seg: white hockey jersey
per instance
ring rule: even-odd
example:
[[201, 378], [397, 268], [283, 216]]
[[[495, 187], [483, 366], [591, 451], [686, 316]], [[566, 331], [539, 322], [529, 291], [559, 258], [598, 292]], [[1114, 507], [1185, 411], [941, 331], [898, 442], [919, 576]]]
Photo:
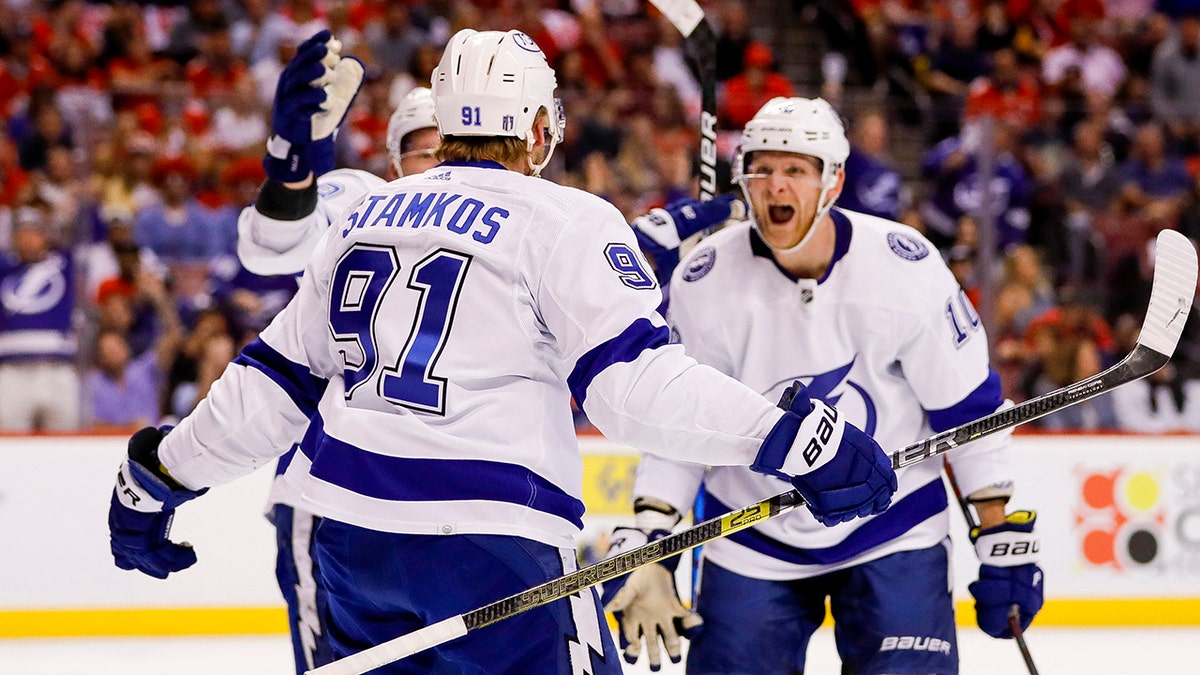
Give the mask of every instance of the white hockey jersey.
[[749, 464], [782, 412], [758, 393], [683, 354], [655, 309], [662, 297], [619, 211], [597, 197], [485, 163], [444, 166], [374, 189], [331, 225], [313, 253], [295, 298], [214, 384], [207, 398], [160, 445], [162, 465], [182, 484], [195, 488], [225, 483], [286, 451], [313, 419], [306, 451], [295, 456], [284, 477], [301, 489], [304, 507], [313, 513], [375, 530], [422, 534], [485, 533], [522, 536], [559, 547], [573, 547], [582, 520], [582, 468], [569, 403], [572, 395], [598, 427], [613, 439], [650, 451], [710, 464]]
[[[794, 379], [805, 383], [811, 395], [837, 407], [851, 423], [875, 437], [887, 452], [991, 412], [1003, 403], [998, 378], [988, 365], [987, 341], [978, 316], [936, 251], [916, 230], [873, 216], [835, 209], [836, 242], [833, 263], [821, 280], [794, 279], [780, 268], [747, 222], [735, 224], [699, 243], [681, 263], [671, 281], [670, 326], [690, 355], [776, 400]], [[887, 512], [827, 529], [802, 508], [705, 546], [704, 554], [713, 562], [751, 577], [780, 580], [813, 576], [899, 551], [928, 548], [948, 536], [947, 495], [940, 477], [940, 458], [898, 471], [899, 487]], [[685, 514], [704, 479], [703, 515], [710, 518], [787, 490], [789, 483], [738, 467], [714, 467], [705, 475], [704, 467], [645, 456], [639, 468], [633, 494], [663, 499]], [[950, 455], [964, 494], [1008, 480], [1006, 434], [996, 434]]]

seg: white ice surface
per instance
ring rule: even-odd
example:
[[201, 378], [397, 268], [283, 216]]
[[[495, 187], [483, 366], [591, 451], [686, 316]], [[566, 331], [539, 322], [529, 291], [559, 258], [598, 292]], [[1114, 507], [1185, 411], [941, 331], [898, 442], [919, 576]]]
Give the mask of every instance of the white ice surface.
[[[77, 675], [82, 673], [108, 675], [286, 675], [293, 674], [290, 647], [285, 635], [262, 637], [139, 638], [0, 640], [0, 672], [4, 675]], [[1041, 675], [1085, 675], [1200, 674], [1200, 628], [1033, 628], [1026, 637]], [[961, 675], [1023, 675], [1027, 672], [1014, 642], [994, 640], [976, 630], [960, 629]], [[814, 675], [840, 672], [830, 629], [822, 629], [810, 645], [807, 673]], [[626, 673], [649, 674], [644, 657], [640, 664], [626, 667]], [[666, 663], [660, 675], [680, 675], [684, 668]]]

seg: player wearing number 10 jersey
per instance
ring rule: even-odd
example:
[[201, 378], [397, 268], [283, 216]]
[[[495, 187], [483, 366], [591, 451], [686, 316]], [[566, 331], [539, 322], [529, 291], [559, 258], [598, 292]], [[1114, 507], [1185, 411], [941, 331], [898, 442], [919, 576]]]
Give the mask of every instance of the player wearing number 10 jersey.
[[[569, 405], [572, 395], [598, 427], [612, 438], [652, 452], [709, 464], [734, 463], [789, 476], [829, 506], [828, 517], [846, 519], [883, 510], [896, 486], [890, 464], [875, 441], [847, 424], [816, 438], [818, 418], [781, 410], [753, 390], [687, 357], [655, 310], [662, 297], [620, 212], [600, 198], [538, 178], [563, 133], [553, 74], [538, 46], [525, 34], [463, 30], [452, 38], [433, 77], [432, 92], [441, 136], [439, 167], [372, 190], [329, 226], [311, 255], [296, 296], [214, 385], [208, 397], [171, 433], [146, 428], [134, 436], [113, 497], [109, 519], [117, 565], [162, 577], [194, 563], [195, 555], [165, 538], [171, 511], [205, 487], [229, 482], [284, 452], [301, 432], [307, 437], [283, 477], [299, 490], [304, 506], [324, 519], [316, 533], [316, 551], [328, 596], [327, 616], [334, 656], [341, 657], [555, 578], [574, 568], [574, 545], [583, 512], [581, 463]], [[620, 673], [596, 594], [590, 591], [524, 613], [376, 672]]]

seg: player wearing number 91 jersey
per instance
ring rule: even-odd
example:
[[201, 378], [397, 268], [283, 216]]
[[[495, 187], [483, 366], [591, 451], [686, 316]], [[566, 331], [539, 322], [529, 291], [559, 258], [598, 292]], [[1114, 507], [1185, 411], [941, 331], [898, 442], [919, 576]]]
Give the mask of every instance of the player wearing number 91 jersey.
[[[316, 534], [316, 551], [328, 595], [329, 631], [338, 658], [555, 578], [575, 566], [574, 544], [583, 512], [581, 463], [569, 405], [572, 395], [601, 430], [616, 440], [679, 459], [755, 466], [809, 486], [814, 494], [863, 492], [865, 502], [841, 505], [840, 518], [882, 511], [896, 486], [888, 459], [870, 438], [846, 424], [805, 458], [817, 422], [778, 408], [763, 396], [685, 355], [655, 310], [662, 297], [619, 211], [595, 196], [537, 178], [563, 133], [552, 71], [535, 43], [523, 33], [461, 31], [452, 38], [433, 77], [432, 90], [440, 133], [439, 167], [371, 190], [328, 228], [311, 256], [295, 298], [225, 372], [194, 412], [165, 437], [151, 429], [133, 442], [109, 512], [116, 527], [144, 528], [145, 512], [168, 512], [206, 487], [235, 479], [281, 453], [302, 431], [308, 436], [285, 473], [312, 512], [324, 518]], [[620, 673], [595, 592], [587, 592], [534, 609], [377, 672]], [[118, 548], [118, 565], [164, 573], [190, 565], [161, 528]]]

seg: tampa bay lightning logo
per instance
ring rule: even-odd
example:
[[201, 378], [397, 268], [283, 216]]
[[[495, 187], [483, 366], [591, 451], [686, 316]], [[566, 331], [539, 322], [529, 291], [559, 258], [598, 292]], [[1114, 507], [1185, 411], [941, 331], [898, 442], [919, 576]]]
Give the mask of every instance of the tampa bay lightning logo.
[[[855, 362], [856, 358], [846, 364], [826, 372], [810, 376], [804, 375], [788, 378], [775, 384], [768, 392], [781, 391], [793, 381], [798, 380], [805, 384], [809, 397], [818, 399], [850, 415], [849, 420], [858, 425], [867, 435], [873, 435], [877, 425], [877, 409], [872, 397], [861, 385], [848, 378]], [[859, 399], [862, 403], [857, 405], [853, 399]], [[862, 418], [857, 418], [860, 413]]]
[[512, 35], [514, 42], [517, 46], [527, 51], [535, 53], [541, 53], [542, 51], [535, 41], [529, 36], [522, 32], [514, 32]]
[[66, 275], [66, 264], [61, 256], [52, 255], [41, 262], [28, 266], [23, 273], [11, 275], [0, 281], [0, 304], [6, 312], [12, 315], [37, 315], [48, 311], [63, 301], [68, 289], [68, 283]]
[[327, 199], [332, 197], [345, 191], [344, 187], [341, 183], [333, 182], [323, 182], [318, 185], [317, 193], [320, 198]]
[[916, 261], [923, 259], [929, 254], [929, 247], [910, 235], [899, 232], [890, 232], [887, 236], [887, 240], [890, 248], [898, 256], [907, 260]]
[[689, 282], [697, 281], [709, 273], [715, 264], [716, 251], [712, 248], [706, 248], [696, 253], [688, 262], [686, 267], [682, 275], [683, 280]]

